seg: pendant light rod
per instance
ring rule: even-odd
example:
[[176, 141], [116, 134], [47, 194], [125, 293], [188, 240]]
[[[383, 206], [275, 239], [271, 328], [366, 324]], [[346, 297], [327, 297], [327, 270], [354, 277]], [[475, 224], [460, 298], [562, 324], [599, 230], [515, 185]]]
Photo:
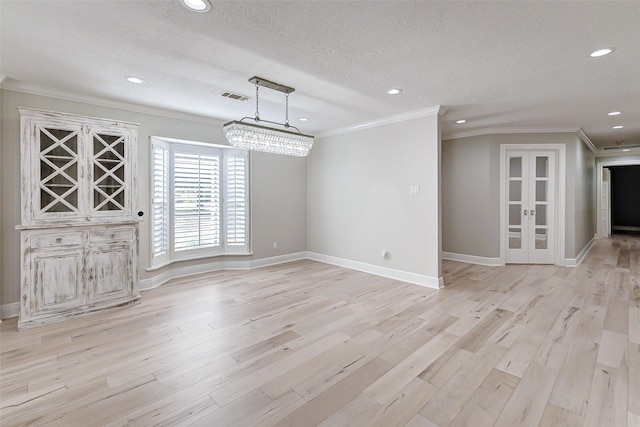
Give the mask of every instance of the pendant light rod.
[[264, 79], [260, 77], [255, 76], [251, 78], [250, 77], [249, 82], [259, 86], [265, 87], [288, 94], [294, 92], [295, 88], [290, 87]]

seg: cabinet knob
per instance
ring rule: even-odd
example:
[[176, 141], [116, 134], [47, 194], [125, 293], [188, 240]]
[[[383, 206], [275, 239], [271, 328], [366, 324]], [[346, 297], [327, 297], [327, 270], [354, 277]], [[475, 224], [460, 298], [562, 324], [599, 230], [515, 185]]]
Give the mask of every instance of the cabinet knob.
[[92, 220], [91, 219], [91, 216], [89, 215], [88, 215], [84, 218], [88, 221]]
[[56, 243], [58, 243], [58, 244], [62, 242], [63, 239], [60, 237], [59, 237], [55, 239]]
[[140, 218], [141, 217], [144, 215], [144, 212], [142, 211], [138, 211], [137, 214]]

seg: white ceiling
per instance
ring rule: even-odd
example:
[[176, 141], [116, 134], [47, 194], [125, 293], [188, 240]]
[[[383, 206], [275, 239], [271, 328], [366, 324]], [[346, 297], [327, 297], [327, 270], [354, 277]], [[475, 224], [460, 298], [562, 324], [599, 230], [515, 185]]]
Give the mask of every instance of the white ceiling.
[[[290, 121], [305, 133], [317, 134], [440, 104], [448, 110], [442, 118], [444, 137], [467, 135], [490, 129], [516, 128], [522, 131], [582, 129], [597, 147], [609, 146], [622, 139], [625, 145], [640, 144], [640, 2], [563, 2], [297, 1], [214, 1], [209, 13], [194, 13], [181, 6], [178, 0], [143, 0], [26, 1], [0, 0], [1, 52], [0, 75], [6, 76], [4, 85], [23, 84], [87, 96], [116, 100], [224, 119], [237, 119], [255, 114], [255, 88], [247, 80], [255, 75], [297, 88], [290, 98]], [[284, 94], [264, 88], [260, 92], [261, 118], [284, 122]], [[248, 102], [233, 101], [219, 96], [224, 90], [251, 96]], [[614, 46], [616, 52], [603, 58], [589, 58], [591, 50]], [[147, 84], [136, 86], [124, 80], [125, 75], [142, 76]], [[390, 96], [385, 92], [394, 86], [404, 89], [402, 95]], [[608, 111], [623, 110], [622, 116], [608, 117]], [[453, 124], [460, 117], [469, 120], [465, 125]], [[300, 116], [311, 118], [306, 123], [296, 121]], [[611, 128], [619, 123], [625, 126], [620, 131]]]

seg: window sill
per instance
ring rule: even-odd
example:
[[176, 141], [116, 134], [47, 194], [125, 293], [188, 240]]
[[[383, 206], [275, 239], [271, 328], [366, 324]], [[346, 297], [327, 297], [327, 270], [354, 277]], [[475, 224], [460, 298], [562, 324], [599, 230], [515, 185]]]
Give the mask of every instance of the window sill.
[[168, 266], [175, 263], [197, 260], [209, 258], [229, 257], [234, 256], [249, 256], [253, 255], [253, 251], [247, 252], [230, 252], [215, 254], [206, 254], [185, 258], [179, 258], [151, 265], [150, 267], [145, 269], [146, 272], [150, 272], [155, 271]]

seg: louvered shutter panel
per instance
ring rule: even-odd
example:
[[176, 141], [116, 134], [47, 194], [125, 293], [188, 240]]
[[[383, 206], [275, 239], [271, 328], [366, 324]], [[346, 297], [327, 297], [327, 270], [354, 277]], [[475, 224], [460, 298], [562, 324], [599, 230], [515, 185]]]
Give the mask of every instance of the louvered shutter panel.
[[160, 142], [154, 142], [153, 147], [152, 203], [152, 219], [153, 257], [158, 257], [167, 254], [169, 250], [169, 155], [169, 150], [167, 145]]
[[220, 155], [176, 151], [173, 158], [174, 178], [173, 186], [174, 244], [174, 251], [220, 246]]
[[225, 163], [226, 192], [225, 203], [225, 233], [226, 239], [225, 243], [228, 248], [233, 248], [246, 247], [248, 239], [247, 237], [248, 231], [248, 157], [246, 152], [230, 152], [226, 154]]

